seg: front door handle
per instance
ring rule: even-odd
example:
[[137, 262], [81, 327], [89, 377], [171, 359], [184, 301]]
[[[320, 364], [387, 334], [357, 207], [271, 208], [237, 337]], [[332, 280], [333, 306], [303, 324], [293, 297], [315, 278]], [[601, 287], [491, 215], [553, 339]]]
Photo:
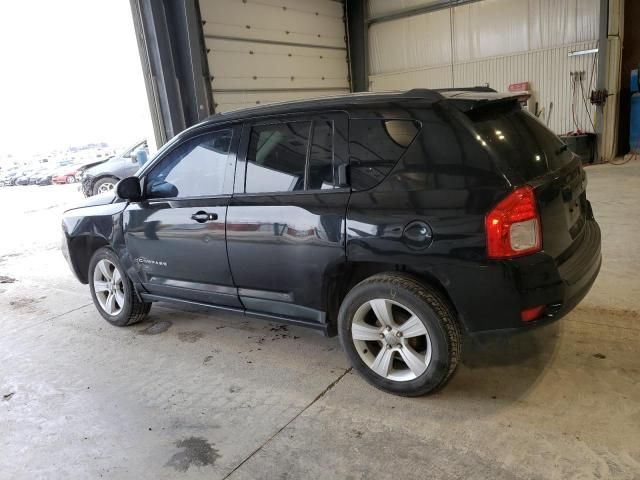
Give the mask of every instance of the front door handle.
[[199, 211], [192, 215], [191, 214], [191, 219], [196, 221], [200, 223], [204, 223], [208, 221], [213, 221], [218, 219], [218, 214], [216, 213], [210, 213], [203, 211]]

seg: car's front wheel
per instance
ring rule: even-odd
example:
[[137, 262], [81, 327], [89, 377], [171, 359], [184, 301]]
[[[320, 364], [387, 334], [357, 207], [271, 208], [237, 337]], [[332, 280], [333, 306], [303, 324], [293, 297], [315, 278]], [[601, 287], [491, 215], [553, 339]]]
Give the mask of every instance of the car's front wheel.
[[405, 396], [418, 396], [440, 389], [453, 375], [461, 355], [461, 332], [454, 311], [441, 293], [409, 276], [397, 273], [383, 273], [371, 277], [356, 285], [346, 296], [340, 309], [338, 323], [341, 344], [354, 367], [367, 381], [383, 391]]
[[137, 296], [131, 281], [126, 275], [125, 271], [116, 255], [109, 248], [101, 248], [95, 252], [90, 262], [89, 269], [89, 281], [91, 293], [94, 304], [101, 315], [111, 324], [117, 326], [127, 326], [138, 322], [144, 319], [150, 310], [151, 303], [143, 302]]
[[93, 194], [96, 195], [108, 192], [113, 190], [118, 182], [117, 178], [111, 177], [104, 177], [95, 182], [93, 189]]

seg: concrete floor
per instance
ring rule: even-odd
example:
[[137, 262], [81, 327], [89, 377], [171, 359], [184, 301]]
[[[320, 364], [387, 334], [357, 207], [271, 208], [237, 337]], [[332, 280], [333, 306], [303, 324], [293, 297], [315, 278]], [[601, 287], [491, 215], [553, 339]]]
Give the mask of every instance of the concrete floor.
[[468, 345], [463, 364], [450, 384], [437, 395], [415, 399], [399, 398], [376, 391], [350, 370], [337, 342], [302, 329], [246, 320], [238, 316], [177, 310], [166, 305], [155, 305], [147, 322], [126, 328], [110, 327], [93, 309], [87, 287], [76, 283], [59, 253], [59, 215], [64, 205], [80, 197], [74, 186], [0, 188], [0, 205], [4, 225], [0, 241], [0, 473], [0, 478], [123, 478], [302, 479], [441, 478], [490, 479], [640, 478], [640, 282], [637, 271], [640, 266], [640, 161], [625, 165], [589, 167], [589, 196], [603, 231], [604, 264], [593, 290], [574, 312], [560, 322], [529, 334], [480, 346]]

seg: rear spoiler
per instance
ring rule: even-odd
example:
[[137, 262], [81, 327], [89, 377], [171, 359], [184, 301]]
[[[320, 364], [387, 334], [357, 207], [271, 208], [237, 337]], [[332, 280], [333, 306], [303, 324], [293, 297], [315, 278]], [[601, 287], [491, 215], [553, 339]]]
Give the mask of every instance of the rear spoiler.
[[473, 87], [465, 87], [453, 88], [435, 89], [435, 91], [440, 92], [461, 92], [465, 91], [472, 92], [484, 92], [497, 93], [497, 91], [487, 86], [475, 86]]
[[522, 92], [510, 93], [495, 93], [481, 96], [470, 94], [468, 95], [461, 91], [459, 94], [449, 95], [443, 95], [448, 103], [463, 113], [468, 113], [495, 108], [501, 110], [510, 109], [521, 103], [526, 101], [530, 96], [529, 92], [523, 95]]

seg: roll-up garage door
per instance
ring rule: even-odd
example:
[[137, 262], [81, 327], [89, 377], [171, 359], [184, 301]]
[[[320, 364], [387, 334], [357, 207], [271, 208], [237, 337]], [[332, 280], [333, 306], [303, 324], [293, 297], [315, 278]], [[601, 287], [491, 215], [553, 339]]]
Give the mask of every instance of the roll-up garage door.
[[349, 92], [348, 68], [343, 7], [342, 2], [323, 0], [199, 0], [207, 53], [215, 111], [222, 112], [262, 104], [305, 98], [340, 94]]
[[[595, 86], [597, 59], [595, 52], [598, 46], [600, 1], [596, 0], [490, 0], [475, 1], [455, 0], [403, 0], [396, 2], [385, 0], [369, 0], [369, 18], [374, 19], [369, 30], [370, 89], [374, 91], [477, 86], [486, 84], [500, 91], [506, 91], [510, 84], [528, 82], [532, 97], [530, 105], [538, 104], [538, 117], [558, 134], [576, 130], [593, 131], [595, 108], [589, 102], [588, 95]], [[380, 20], [399, 10], [414, 11], [404, 17]], [[589, 54], [573, 55], [576, 52], [593, 52]]]

